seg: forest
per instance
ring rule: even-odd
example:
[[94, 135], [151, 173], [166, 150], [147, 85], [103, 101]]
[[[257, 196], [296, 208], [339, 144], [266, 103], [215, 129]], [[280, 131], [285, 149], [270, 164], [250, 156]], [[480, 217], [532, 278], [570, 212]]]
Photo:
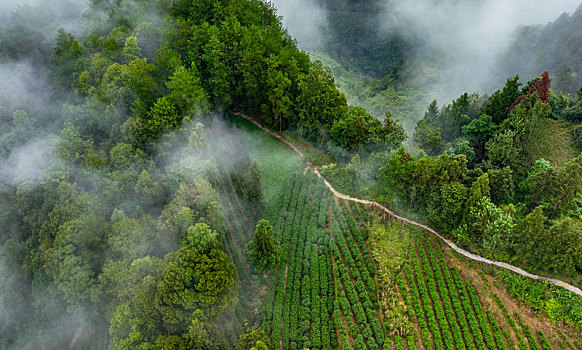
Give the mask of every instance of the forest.
[[498, 62], [501, 81], [491, 92], [466, 92], [441, 107], [427, 82], [440, 73], [435, 50], [420, 46], [414, 37], [381, 29], [378, 14], [385, 7], [377, 1], [320, 1], [329, 22], [322, 37], [326, 47], [305, 51], [292, 35], [272, 2], [259, 0], [91, 0], [85, 4], [64, 0], [54, 4], [32, 2], [0, 6], [0, 349], [240, 349], [582, 349], [582, 294], [463, 257], [429, 231], [389, 216], [378, 205], [427, 225], [469, 252], [582, 288], [582, 92], [577, 55], [582, 43], [576, 40], [582, 6], [548, 24], [520, 27]]

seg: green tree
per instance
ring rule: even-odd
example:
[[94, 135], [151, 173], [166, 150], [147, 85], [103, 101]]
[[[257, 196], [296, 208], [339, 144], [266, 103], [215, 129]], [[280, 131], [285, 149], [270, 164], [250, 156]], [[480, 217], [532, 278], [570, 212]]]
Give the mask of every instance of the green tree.
[[393, 149], [398, 147], [406, 140], [407, 136], [406, 132], [398, 120], [393, 118], [391, 113], [388, 110], [385, 114], [385, 118], [381, 129], [379, 134], [381, 143], [386, 144], [389, 148]]
[[218, 246], [218, 232], [212, 231], [208, 225], [203, 223], [197, 223], [195, 226], [191, 226], [187, 229], [186, 238], [186, 244], [202, 252], [206, 252], [214, 247]]
[[447, 231], [451, 231], [459, 225], [463, 216], [463, 209], [467, 199], [467, 188], [462, 184], [458, 182], [444, 183], [440, 188], [440, 191], [434, 191], [429, 198], [427, 205], [427, 218], [439, 228]]
[[576, 200], [582, 198], [582, 155], [579, 156], [565, 163], [560, 170], [558, 176], [558, 185], [561, 190], [549, 208], [551, 214], [556, 216], [560, 214], [565, 214], [577, 207]]
[[474, 119], [468, 124], [462, 127], [464, 135], [466, 135], [472, 143], [476, 151], [476, 155], [478, 160], [484, 159], [485, 151], [485, 147], [486, 143], [494, 134], [498, 127], [493, 123], [492, 117], [486, 114], [481, 114], [478, 118]]
[[255, 343], [257, 344], [248, 350], [268, 350], [269, 348], [265, 343], [259, 340]]
[[519, 77], [517, 76], [512, 77], [507, 80], [503, 89], [495, 92], [488, 100], [483, 108], [483, 113], [492, 117], [492, 121], [496, 124], [500, 124], [507, 117], [509, 108], [517, 99], [520, 95], [520, 91], [519, 88], [521, 84], [519, 82]]
[[246, 192], [246, 198], [251, 204], [251, 206], [254, 212], [255, 216], [259, 217], [265, 206], [265, 200], [263, 192], [262, 173], [260, 165], [256, 159], [253, 159], [251, 163], [247, 169], [244, 175], [244, 184]]
[[414, 174], [416, 167], [416, 162], [405, 150], [402, 146], [399, 150], [393, 151], [386, 164], [379, 169], [381, 187], [387, 191], [393, 196], [405, 201], [408, 200], [408, 205], [412, 201], [411, 194], [411, 188], [414, 181]]
[[95, 150], [92, 140], [84, 140], [80, 134], [78, 128], [74, 127], [71, 123], [67, 123], [61, 132], [60, 139], [57, 145], [56, 150], [61, 158], [73, 162], [80, 163], [84, 161], [86, 156]]
[[467, 224], [471, 223], [472, 217], [471, 210], [475, 207], [479, 206], [483, 197], [490, 197], [489, 174], [483, 174], [472, 184], [470, 189], [469, 194], [465, 207], [463, 215], [463, 222]]
[[440, 112], [437, 104], [437, 100], [433, 100], [429, 106], [427, 110], [424, 115], [424, 120], [427, 122], [431, 124], [436, 124], [438, 121], [439, 116]]
[[316, 132], [321, 127], [327, 130], [331, 129], [333, 123], [347, 112], [348, 108], [347, 101], [345, 95], [336, 88], [334, 79], [330, 69], [323, 66], [320, 61], [315, 61], [311, 66], [308, 74], [303, 76], [299, 84], [299, 88], [300, 92], [298, 97], [299, 125], [304, 128], [310, 133]]
[[483, 197], [471, 208], [469, 213], [470, 221], [469, 228], [471, 236], [478, 237], [486, 253], [491, 256], [503, 253], [507, 254], [507, 251], [510, 247], [510, 241], [513, 235], [514, 220], [509, 212], [505, 212], [490, 201], [489, 197]]
[[142, 53], [140, 48], [138, 44], [138, 39], [134, 36], [130, 36], [126, 38], [123, 50], [123, 54], [127, 62], [131, 62], [132, 61], [140, 58]]
[[149, 255], [154, 251], [155, 241], [155, 221], [149, 216], [145, 215], [139, 219], [133, 218], [128, 218], [122, 211], [115, 209], [112, 215], [112, 227], [107, 240], [110, 250], [111, 257], [116, 260], [121, 259], [125, 259], [129, 261]]
[[58, 30], [53, 54], [50, 59], [51, 75], [52, 81], [56, 88], [56, 92], [62, 94], [70, 91], [71, 84], [70, 83], [74, 76], [77, 60], [83, 56], [85, 49], [75, 37], [61, 28]]
[[280, 133], [282, 129], [283, 120], [287, 120], [292, 114], [292, 100], [290, 96], [290, 90], [293, 83], [281, 68], [282, 64], [280, 56], [271, 55], [267, 61], [267, 77], [265, 82], [266, 86], [266, 99], [269, 104], [263, 104], [262, 111], [274, 117], [270, 124], [272, 125], [278, 124]]
[[449, 142], [461, 136], [462, 127], [469, 123], [471, 118], [470, 114], [475, 108], [471, 105], [476, 103], [473, 96], [469, 97], [468, 93], [463, 93], [458, 99], [453, 101], [450, 105], [445, 106], [439, 113], [437, 126], [439, 127], [444, 141]]
[[544, 244], [541, 255], [543, 259], [543, 264], [544, 268], [566, 275], [572, 275], [582, 267], [582, 237], [579, 232], [582, 232], [582, 221], [578, 218], [570, 218], [566, 217], [553, 222], [550, 228], [547, 232], [548, 236], [542, 240]]
[[515, 227], [514, 232], [515, 246], [518, 257], [522, 259], [530, 266], [537, 268], [543, 267], [545, 260], [540, 257], [540, 253], [541, 253], [545, 244], [544, 241], [548, 236], [546, 225], [547, 217], [545, 217], [541, 206], [538, 206], [524, 218], [518, 221]]
[[546, 208], [546, 210], [551, 203], [559, 194], [562, 190], [560, 189], [558, 175], [557, 171], [551, 166], [550, 162], [544, 159], [538, 159], [531, 169], [526, 179], [519, 186], [521, 191], [523, 192], [528, 203], [531, 208], [541, 206]]
[[158, 92], [158, 87], [152, 75], [156, 68], [153, 65], [148, 63], [146, 58], [131, 61], [127, 66], [123, 66], [122, 75], [122, 79], [125, 86], [135, 93], [137, 98], [134, 103], [133, 106], [138, 115], [145, 115], [148, 106], [149, 106], [153, 103]]
[[250, 329], [244, 334], [240, 338], [236, 346], [236, 350], [250, 350], [253, 346], [257, 345], [257, 342], [263, 342], [269, 349], [270, 345], [270, 339], [262, 328], [255, 329]]
[[440, 128], [435, 127], [426, 121], [422, 120], [417, 123], [414, 134], [414, 141], [430, 156], [435, 156], [443, 152], [444, 147], [444, 143], [441, 134]]
[[[381, 134], [382, 128], [380, 121], [366, 111], [363, 107], [357, 106], [350, 106], [347, 113], [334, 123], [330, 131], [330, 135], [333, 142], [347, 150], [352, 151], [358, 151], [364, 146], [370, 142], [373, 134], [371, 133], [376, 131]], [[387, 129], [386, 132], [389, 132], [393, 130]], [[378, 137], [378, 142], [380, 141], [380, 137]]]
[[194, 310], [201, 308], [209, 315], [219, 315], [234, 299], [230, 292], [235, 283], [235, 270], [234, 266], [225, 253], [218, 248], [217, 235], [211, 231], [206, 224], [198, 224], [188, 231], [187, 244], [178, 250], [174, 258], [167, 266], [157, 287], [158, 297], [163, 305], [176, 310], [183, 310], [184, 314], [168, 314], [164, 321], [179, 327], [184, 327], [179, 324], [187, 319]]
[[447, 148], [444, 152], [452, 156], [457, 155], [465, 155], [469, 163], [473, 163], [475, 159], [476, 155], [475, 154], [475, 150], [470, 145], [469, 141], [461, 139], [457, 139], [457, 140], [451, 143], [447, 144]]
[[280, 248], [276, 242], [273, 233], [273, 229], [267, 220], [261, 219], [258, 223], [253, 238], [248, 245], [248, 255], [251, 261], [259, 271], [264, 271], [269, 270], [278, 264], [280, 257]]
[[148, 113], [148, 117], [147, 126], [149, 134], [152, 140], [159, 135], [171, 130], [176, 129], [181, 125], [182, 119], [169, 97], [164, 96], [158, 99]]
[[209, 93], [212, 104], [217, 108], [227, 108], [231, 103], [229, 75], [225, 62], [225, 52], [224, 43], [221, 42], [219, 36], [219, 30], [216, 26], [212, 25], [207, 29], [208, 40], [203, 48], [202, 61], [204, 69], [201, 70], [202, 76], [202, 81], [205, 86], [205, 90]]
[[510, 167], [507, 167], [499, 169], [491, 169], [487, 171], [490, 183], [490, 196], [492, 201], [498, 205], [505, 204], [509, 204], [513, 199], [515, 187], [513, 177], [513, 172]]
[[203, 221], [209, 225], [211, 229], [221, 234], [226, 233], [226, 223], [224, 215], [217, 192], [212, 188], [211, 184], [199, 175], [192, 184], [181, 183], [178, 189], [170, 202], [166, 206], [162, 212], [158, 220], [158, 232], [163, 249], [167, 252], [174, 251], [181, 241], [184, 239], [189, 227], [195, 225], [196, 222]]
[[207, 94], [202, 87], [199, 75], [195, 65], [188, 69], [180, 65], [175, 71], [166, 84], [170, 92], [168, 98], [182, 113], [183, 117], [188, 120], [195, 119], [209, 110]]
[[179, 336], [173, 335], [159, 335], [155, 341], [153, 349], [158, 350], [187, 350], [187, 346], [183, 338]]
[[514, 171], [518, 177], [523, 175], [527, 168], [527, 159], [522, 148], [518, 146], [518, 142], [516, 140], [517, 132], [515, 131], [506, 130], [496, 135], [486, 143], [486, 154], [490, 162], [494, 165], [500, 168], [509, 167]]
[[92, 267], [92, 263], [98, 267], [102, 249], [103, 224], [96, 222], [87, 223], [79, 219], [64, 222], [59, 228], [51, 248], [46, 249], [45, 253], [47, 269], [54, 280], [57, 287], [63, 294], [66, 301], [72, 306], [79, 306], [87, 301], [96, 302], [99, 292], [95, 272]]

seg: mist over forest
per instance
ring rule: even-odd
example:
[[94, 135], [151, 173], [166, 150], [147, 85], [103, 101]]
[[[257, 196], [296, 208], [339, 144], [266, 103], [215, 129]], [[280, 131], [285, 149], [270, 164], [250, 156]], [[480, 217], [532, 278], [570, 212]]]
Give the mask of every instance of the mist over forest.
[[[582, 283], [582, 5], [578, 1], [424, 0], [57, 0], [0, 0], [0, 349], [292, 350], [301, 349], [525, 348], [582, 348], [582, 298], [574, 292]], [[570, 291], [457, 257], [427, 230], [399, 223], [380, 206], [427, 224], [468, 252], [571, 284]], [[298, 147], [303, 157], [255, 124]]]
[[[505, 1], [499, 0], [461, 1], [439, 1], [435, 0], [405, 1], [373, 0], [355, 1], [296, 0], [292, 1], [273, 1], [289, 32], [297, 39], [299, 46], [308, 50], [326, 52], [348, 67], [379, 78], [396, 69], [403, 68], [410, 76], [438, 74], [432, 79], [421, 79], [424, 88], [430, 91], [429, 95], [444, 103], [465, 91], [490, 93], [510, 75], [520, 74], [523, 80], [528, 80], [540, 74], [541, 64], [535, 65], [537, 55], [544, 51], [534, 37], [543, 26], [555, 21], [563, 14], [574, 14], [580, 4], [577, 0], [541, 1]], [[548, 44], [556, 40], [559, 33], [544, 34]], [[526, 30], [531, 34], [524, 38]], [[576, 55], [572, 53], [572, 60], [576, 59]]]

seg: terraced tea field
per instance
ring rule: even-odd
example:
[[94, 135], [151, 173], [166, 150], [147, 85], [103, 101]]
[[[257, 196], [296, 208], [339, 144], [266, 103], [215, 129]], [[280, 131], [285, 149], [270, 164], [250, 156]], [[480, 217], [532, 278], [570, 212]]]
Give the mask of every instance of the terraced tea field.
[[[503, 287], [492, 277], [484, 274], [483, 267], [460, 256], [430, 233], [418, 228], [400, 224], [410, 243], [399, 271], [389, 282], [396, 291], [395, 297], [404, 307], [404, 316], [413, 327], [399, 329], [386, 318], [394, 301], [387, 300], [378, 281], [382, 279], [369, 240], [371, 226], [380, 224], [389, 227], [395, 223], [372, 206], [339, 198], [332, 193], [318, 174], [288, 153], [289, 159], [279, 158], [278, 168], [269, 155], [271, 150], [282, 145], [275, 139], [257, 129], [248, 122], [237, 120], [238, 130], [245, 130], [237, 136], [239, 154], [228, 154], [217, 160], [222, 202], [227, 214], [228, 234], [224, 242], [238, 270], [245, 302], [257, 291], [257, 287], [249, 288], [253, 273], [243, 252], [254, 231], [255, 218], [245, 201], [244, 171], [252, 158], [243, 155], [246, 151], [269, 169], [264, 178], [267, 207], [263, 214], [273, 225], [276, 238], [281, 244], [282, 255], [279, 267], [262, 277], [261, 303], [262, 329], [270, 336], [272, 349], [458, 349], [577, 349], [579, 344], [576, 330], [563, 331], [542, 316], [531, 314], [528, 309], [509, 298]], [[255, 304], [237, 308], [238, 319], [246, 319]]]

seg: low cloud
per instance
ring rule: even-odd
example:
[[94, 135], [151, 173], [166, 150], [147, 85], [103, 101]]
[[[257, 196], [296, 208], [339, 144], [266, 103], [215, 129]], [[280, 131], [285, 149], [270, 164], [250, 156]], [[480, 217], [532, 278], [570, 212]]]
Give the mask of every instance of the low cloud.
[[284, 25], [288, 30], [291, 36], [296, 39], [300, 48], [308, 50], [321, 49], [323, 44], [323, 34], [327, 26], [326, 13], [320, 4], [315, 0], [273, 0], [272, 2], [277, 10], [277, 14], [282, 16], [282, 21]]
[[441, 83], [433, 89], [434, 96], [444, 103], [466, 91], [488, 92], [504, 82], [491, 80], [495, 75], [497, 57], [506, 50], [511, 43], [513, 34], [518, 27], [525, 25], [545, 24], [555, 19], [564, 12], [573, 12], [579, 4], [579, 0], [558, 0], [554, 1], [528, 0], [507, 1], [503, 0], [466, 1], [452, 0], [431, 0], [397, 1], [384, 1], [382, 26], [388, 34], [396, 31], [417, 43], [417, 47], [421, 48], [419, 54], [422, 60], [436, 60]]
[[56, 158], [54, 154], [54, 143], [46, 139], [34, 139], [22, 147], [13, 150], [7, 159], [0, 166], [0, 181], [12, 185], [17, 185], [26, 181], [36, 180], [42, 175], [43, 171], [54, 165]]

